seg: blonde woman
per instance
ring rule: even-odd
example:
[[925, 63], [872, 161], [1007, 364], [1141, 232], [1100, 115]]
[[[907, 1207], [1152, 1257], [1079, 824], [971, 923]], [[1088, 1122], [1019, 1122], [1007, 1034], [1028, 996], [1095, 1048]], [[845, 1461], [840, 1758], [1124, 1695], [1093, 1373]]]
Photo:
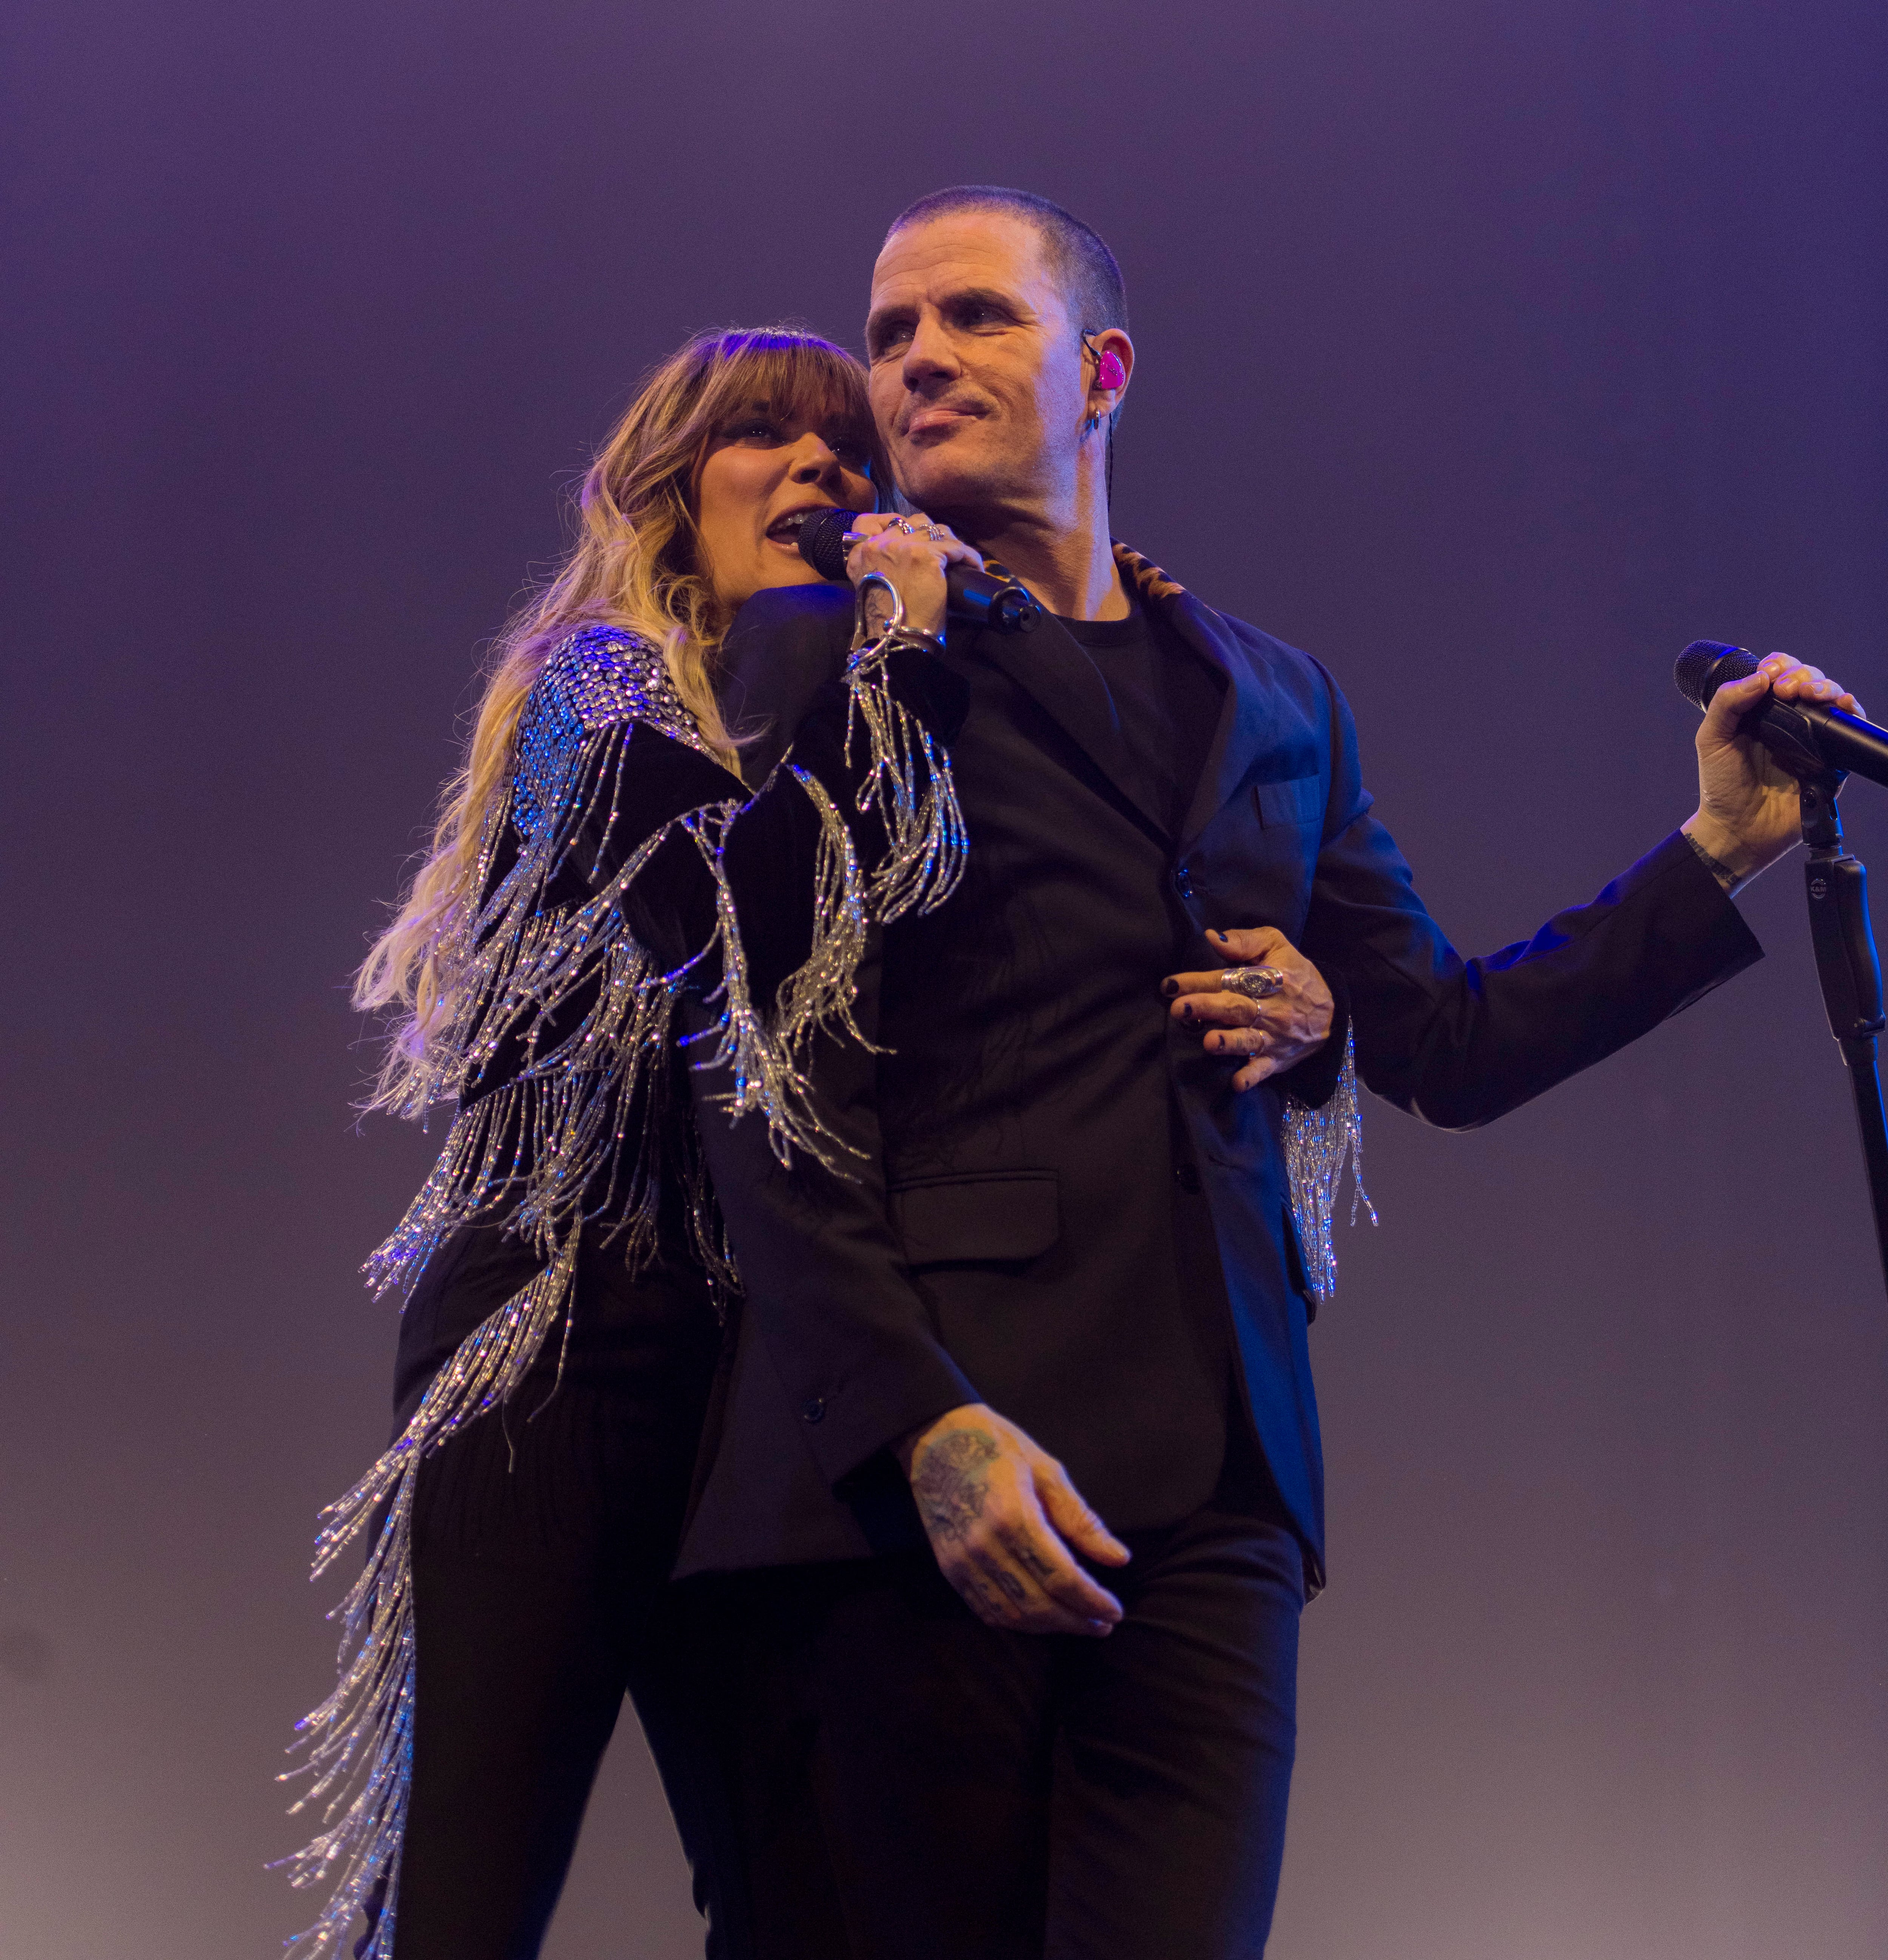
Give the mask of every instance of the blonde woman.
[[318, 1571], [365, 1529], [372, 1550], [344, 1605], [341, 1683], [302, 1726], [321, 1834], [292, 1861], [295, 1883], [331, 1888], [326, 1911], [295, 1946], [309, 1960], [340, 1954], [364, 1913], [358, 1960], [514, 1960], [536, 1952], [562, 1885], [594, 1774], [626, 1691], [635, 1699], [674, 1809], [715, 1954], [752, 1951], [695, 1640], [668, 1586], [737, 1281], [702, 1165], [692, 1109], [712, 1081], [722, 1111], [763, 1125], [777, 1157], [832, 1162], [835, 1144], [801, 1068], [810, 1042], [849, 1036], [856, 966], [872, 923], [941, 899], [956, 877], [962, 845], [947, 767], [897, 696], [895, 641], [857, 652], [820, 734], [750, 784], [717, 700], [721, 644], [742, 605], [765, 588], [817, 581], [794, 546], [796, 524], [811, 509], [873, 509], [881, 463], [859, 367], [840, 349], [804, 332], [764, 330], [698, 336], [653, 374], [608, 441], [581, 488], [578, 539], [561, 572], [504, 636], [428, 855], [358, 978], [357, 1004], [398, 1017], [373, 1106], [413, 1117], [444, 1101], [457, 1110], [435, 1172], [369, 1268], [377, 1287], [403, 1291], [393, 1447], [324, 1519]]

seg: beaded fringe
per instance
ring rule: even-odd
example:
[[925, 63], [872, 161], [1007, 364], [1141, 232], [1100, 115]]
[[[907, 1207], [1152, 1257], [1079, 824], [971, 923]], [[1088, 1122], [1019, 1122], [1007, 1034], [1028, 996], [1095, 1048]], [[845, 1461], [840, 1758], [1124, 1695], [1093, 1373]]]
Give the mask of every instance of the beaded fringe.
[[[361, 1574], [332, 1615], [342, 1625], [336, 1689], [298, 1726], [296, 1777], [313, 1778], [290, 1814], [320, 1805], [323, 1830], [283, 1863], [297, 1887], [333, 1886], [319, 1919], [288, 1945], [297, 1960], [332, 1960], [364, 1910], [372, 1922], [356, 1960], [390, 1960], [411, 1762], [414, 1650], [410, 1534], [418, 1465], [458, 1430], [514, 1395], [560, 1322], [568, 1338], [570, 1294], [583, 1227], [600, 1221], [634, 1271], [654, 1252], [659, 1172], [679, 1157], [689, 1193], [690, 1239], [722, 1302], [740, 1285], [686, 1113], [667, 1096], [678, 1004], [691, 975], [718, 964], [716, 1024], [682, 1045], [714, 1045], [696, 1068], [728, 1071], [732, 1087], [715, 1098], [735, 1117], [758, 1112], [783, 1166], [800, 1150], [836, 1172], [852, 1153], [822, 1119], [806, 1070], [811, 1043], [824, 1032], [863, 1041], [852, 1008], [870, 926], [943, 903], [963, 873], [966, 840], [947, 758], [891, 692], [883, 647], [871, 644], [851, 656], [845, 762], [861, 772], [856, 809], [883, 826], [884, 858], [867, 872], [842, 810], [820, 781], [788, 760], [780, 767], [818, 815], [811, 952], [765, 1012], [754, 1000], [724, 846], [750, 799], [733, 796], [680, 814], [636, 846], [613, 876], [596, 883], [637, 726], [708, 752], [673, 693], [659, 650], [630, 635], [596, 627], [577, 633], [552, 657], [521, 721], [514, 782], [486, 835], [476, 885], [490, 894], [443, 950], [457, 1004], [446, 1024], [403, 1061], [387, 1106], [417, 1118], [518, 1042], [525, 1059], [507, 1083], [458, 1112], [438, 1162], [399, 1226], [366, 1264], [373, 1291], [409, 1296], [440, 1243], [474, 1220], [498, 1220], [547, 1260], [544, 1270], [461, 1343], [395, 1443], [350, 1492], [323, 1513], [313, 1575], [320, 1577], [383, 1510], [385, 1519]], [[694, 844], [715, 892], [712, 934], [681, 966], [667, 972], [630, 932], [623, 909], [632, 887], [664, 844], [678, 835]], [[549, 895], [596, 819], [602, 827], [581, 907], [559, 908]], [[518, 858], [494, 885], [492, 874], [508, 826], [522, 845]], [[572, 1029], [556, 1018], [587, 997], [591, 1003]]]
[[871, 878], [868, 905], [874, 920], [887, 924], [910, 911], [928, 914], [950, 895], [963, 872], [968, 840], [947, 762], [935, 749], [929, 730], [899, 704], [884, 679], [888, 644], [880, 640], [853, 652], [848, 665], [851, 689], [845, 750], [848, 765], [853, 762], [855, 737], [863, 733], [868, 758], [856, 800], [860, 815], [877, 812], [890, 846]]
[[1333, 1227], [1339, 1190], [1347, 1160], [1352, 1172], [1352, 1192], [1350, 1222], [1355, 1225], [1360, 1202], [1374, 1226], [1378, 1221], [1375, 1208], [1361, 1182], [1362, 1138], [1352, 1036], [1347, 1030], [1345, 1058], [1336, 1088], [1327, 1102], [1317, 1109], [1294, 1100], [1288, 1102], [1283, 1124], [1283, 1140], [1293, 1218], [1313, 1293], [1321, 1306], [1335, 1294], [1337, 1268]]

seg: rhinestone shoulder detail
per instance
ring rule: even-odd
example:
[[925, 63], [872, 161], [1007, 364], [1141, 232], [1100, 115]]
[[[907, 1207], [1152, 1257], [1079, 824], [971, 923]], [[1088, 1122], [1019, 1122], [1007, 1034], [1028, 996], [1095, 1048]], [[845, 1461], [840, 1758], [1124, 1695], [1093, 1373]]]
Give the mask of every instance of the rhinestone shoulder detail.
[[712, 756], [698, 724], [680, 697], [660, 648], [647, 638], [619, 628], [599, 624], [583, 628], [562, 642], [552, 654], [527, 701], [518, 727], [511, 816], [522, 838], [538, 838], [566, 790], [571, 759], [593, 736], [624, 722], [640, 721], [671, 739]]

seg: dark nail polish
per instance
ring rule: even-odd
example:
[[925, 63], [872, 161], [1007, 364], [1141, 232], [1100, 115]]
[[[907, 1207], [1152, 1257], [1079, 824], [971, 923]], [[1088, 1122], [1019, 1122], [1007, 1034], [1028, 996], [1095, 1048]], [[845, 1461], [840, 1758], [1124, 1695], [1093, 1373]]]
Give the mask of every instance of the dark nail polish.
[[1177, 981], [1170, 978], [1162, 982], [1162, 991], [1164, 996], [1170, 998], [1177, 996], [1179, 991]]

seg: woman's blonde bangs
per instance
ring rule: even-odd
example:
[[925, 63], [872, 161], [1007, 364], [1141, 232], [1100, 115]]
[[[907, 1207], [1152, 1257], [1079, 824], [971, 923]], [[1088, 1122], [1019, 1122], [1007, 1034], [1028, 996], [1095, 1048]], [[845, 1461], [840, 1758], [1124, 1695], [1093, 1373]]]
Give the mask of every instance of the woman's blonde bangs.
[[845, 350], [812, 336], [789, 336], [785, 329], [746, 331], [715, 336], [715, 353], [703, 363], [699, 395], [688, 417], [687, 437], [697, 448], [692, 466], [698, 469], [708, 441], [731, 419], [750, 407], [763, 409], [780, 420], [820, 428], [839, 422], [852, 425], [871, 459], [871, 475], [876, 486], [887, 482], [885, 463], [874, 424], [862, 368]]

